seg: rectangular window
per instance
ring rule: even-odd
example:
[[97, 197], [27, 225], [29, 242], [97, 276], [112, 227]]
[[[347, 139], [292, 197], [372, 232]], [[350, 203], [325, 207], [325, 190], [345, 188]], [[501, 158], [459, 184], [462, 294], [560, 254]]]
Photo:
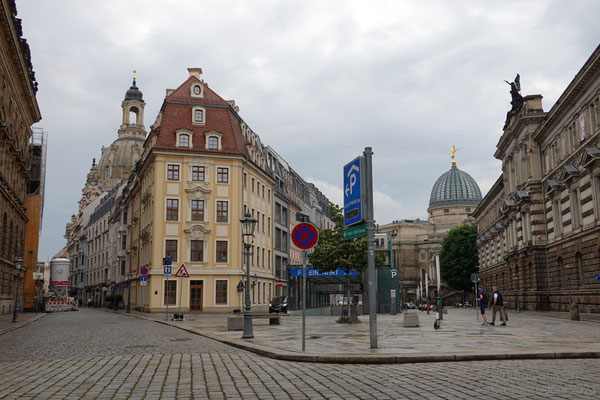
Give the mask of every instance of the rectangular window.
[[204, 219], [204, 201], [202, 200], [192, 200], [191, 203], [191, 220], [194, 221], [203, 221]]
[[217, 201], [217, 222], [228, 222], [228, 202], [226, 201]]
[[271, 250], [268, 250], [268, 268], [271, 269]]
[[228, 168], [224, 168], [218, 167], [217, 170], [217, 183], [229, 183], [228, 174], [229, 169]]
[[216, 262], [221, 263], [226, 263], [227, 261], [227, 252], [228, 242], [226, 241], [216, 241]]
[[268, 189], [268, 201], [270, 204], [271, 200], [271, 191], [272, 190]]
[[267, 232], [270, 237], [271, 234], [271, 217], [268, 217], [268, 230]]
[[178, 199], [167, 199], [166, 218], [167, 221], [178, 221], [178, 203], [179, 203]]
[[265, 216], [263, 213], [262, 218], [262, 231], [264, 234], [265, 230]]
[[266, 284], [267, 283], [263, 282], [263, 303], [266, 303], [265, 297], [267, 296], [265, 296], [266, 292], [265, 294], [266, 290]]
[[193, 166], [192, 169], [192, 181], [204, 181], [205, 179], [205, 167], [201, 166]]
[[275, 217], [274, 217], [276, 222], [281, 223], [281, 205], [277, 203], [275, 205]]
[[264, 269], [265, 265], [265, 250], [263, 247], [262, 252], [262, 266]]
[[246, 188], [247, 188], [247, 173], [244, 173], [243, 187]]
[[123, 234], [121, 238], [121, 248], [122, 250], [126, 250], [127, 244], [127, 235]]
[[177, 262], [177, 240], [166, 240], [165, 243], [165, 257], [171, 258], [173, 262]]
[[265, 185], [262, 185], [262, 197], [264, 200], [265, 196]]
[[572, 229], [574, 230], [580, 228], [581, 221], [580, 206], [578, 197], [578, 189], [571, 191], [570, 200], [571, 211]]
[[253, 194], [255, 191], [255, 180], [253, 177], [251, 180], [251, 190]]
[[193, 261], [199, 262], [203, 261], [203, 241], [201, 240], [191, 240], [190, 245], [190, 260]]
[[257, 288], [258, 292], [258, 302], [260, 305], [261, 299], [261, 284], [259, 281], [257, 284], [258, 290]]
[[227, 280], [216, 280], [215, 297], [215, 304], [227, 304]]
[[194, 118], [195, 122], [203, 122], [203, 110], [197, 109], [194, 112]]
[[168, 164], [167, 169], [167, 180], [176, 181], [180, 180], [179, 179], [179, 165], [176, 165]]
[[176, 280], [166, 280], [168, 281], [164, 281], [164, 304], [173, 305], [177, 304], [176, 303]]
[[281, 219], [282, 217], [281, 221], [282, 225], [286, 225], [287, 227], [288, 221], [288, 210], [287, 208], [282, 206], [282, 210]]

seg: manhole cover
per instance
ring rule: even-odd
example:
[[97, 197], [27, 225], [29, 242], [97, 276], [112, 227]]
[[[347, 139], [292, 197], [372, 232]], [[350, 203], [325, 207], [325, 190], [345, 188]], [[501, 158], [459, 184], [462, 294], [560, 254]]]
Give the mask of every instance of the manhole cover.
[[190, 338], [178, 338], [170, 340], [176, 342], [181, 341], [188, 341], [192, 339]]
[[156, 345], [133, 345], [131, 346], [126, 346], [126, 348], [131, 349], [139, 349], [148, 348], [152, 348], [159, 347]]

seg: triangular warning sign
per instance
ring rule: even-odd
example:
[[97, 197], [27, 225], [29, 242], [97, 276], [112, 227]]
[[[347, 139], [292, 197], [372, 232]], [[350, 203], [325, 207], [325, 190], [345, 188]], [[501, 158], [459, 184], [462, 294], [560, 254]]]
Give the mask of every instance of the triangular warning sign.
[[187, 270], [186, 269], [184, 264], [183, 263], [175, 275], [175, 277], [180, 277], [189, 278], [189, 275]]

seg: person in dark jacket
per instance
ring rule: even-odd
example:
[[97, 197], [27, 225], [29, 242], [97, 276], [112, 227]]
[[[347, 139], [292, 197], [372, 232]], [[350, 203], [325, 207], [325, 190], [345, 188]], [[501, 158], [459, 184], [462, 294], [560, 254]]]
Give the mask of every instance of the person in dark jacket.
[[482, 326], [484, 326], [488, 324], [487, 318], [485, 314], [485, 309], [487, 308], [488, 304], [488, 297], [484, 292], [482, 285], [480, 284], [478, 287], [477, 299], [480, 307], [480, 311], [483, 318], [483, 322]]
[[502, 326], [506, 326], [505, 316], [504, 312], [503, 299], [501, 292], [497, 288], [496, 286], [493, 286], [493, 297], [492, 301], [493, 307], [493, 316], [492, 321], [489, 325], [495, 325], [496, 312], [500, 312], [500, 317], [502, 321]]

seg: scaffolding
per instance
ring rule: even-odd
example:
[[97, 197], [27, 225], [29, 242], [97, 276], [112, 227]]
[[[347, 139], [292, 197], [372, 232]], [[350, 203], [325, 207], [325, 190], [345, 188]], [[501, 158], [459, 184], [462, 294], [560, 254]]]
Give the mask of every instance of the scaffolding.
[[42, 228], [43, 213], [44, 207], [45, 179], [46, 171], [47, 149], [47, 133], [41, 128], [32, 128], [32, 134], [29, 145], [29, 166], [31, 173], [30, 179], [27, 184], [27, 195], [39, 195], [41, 199], [40, 210], [40, 233]]

